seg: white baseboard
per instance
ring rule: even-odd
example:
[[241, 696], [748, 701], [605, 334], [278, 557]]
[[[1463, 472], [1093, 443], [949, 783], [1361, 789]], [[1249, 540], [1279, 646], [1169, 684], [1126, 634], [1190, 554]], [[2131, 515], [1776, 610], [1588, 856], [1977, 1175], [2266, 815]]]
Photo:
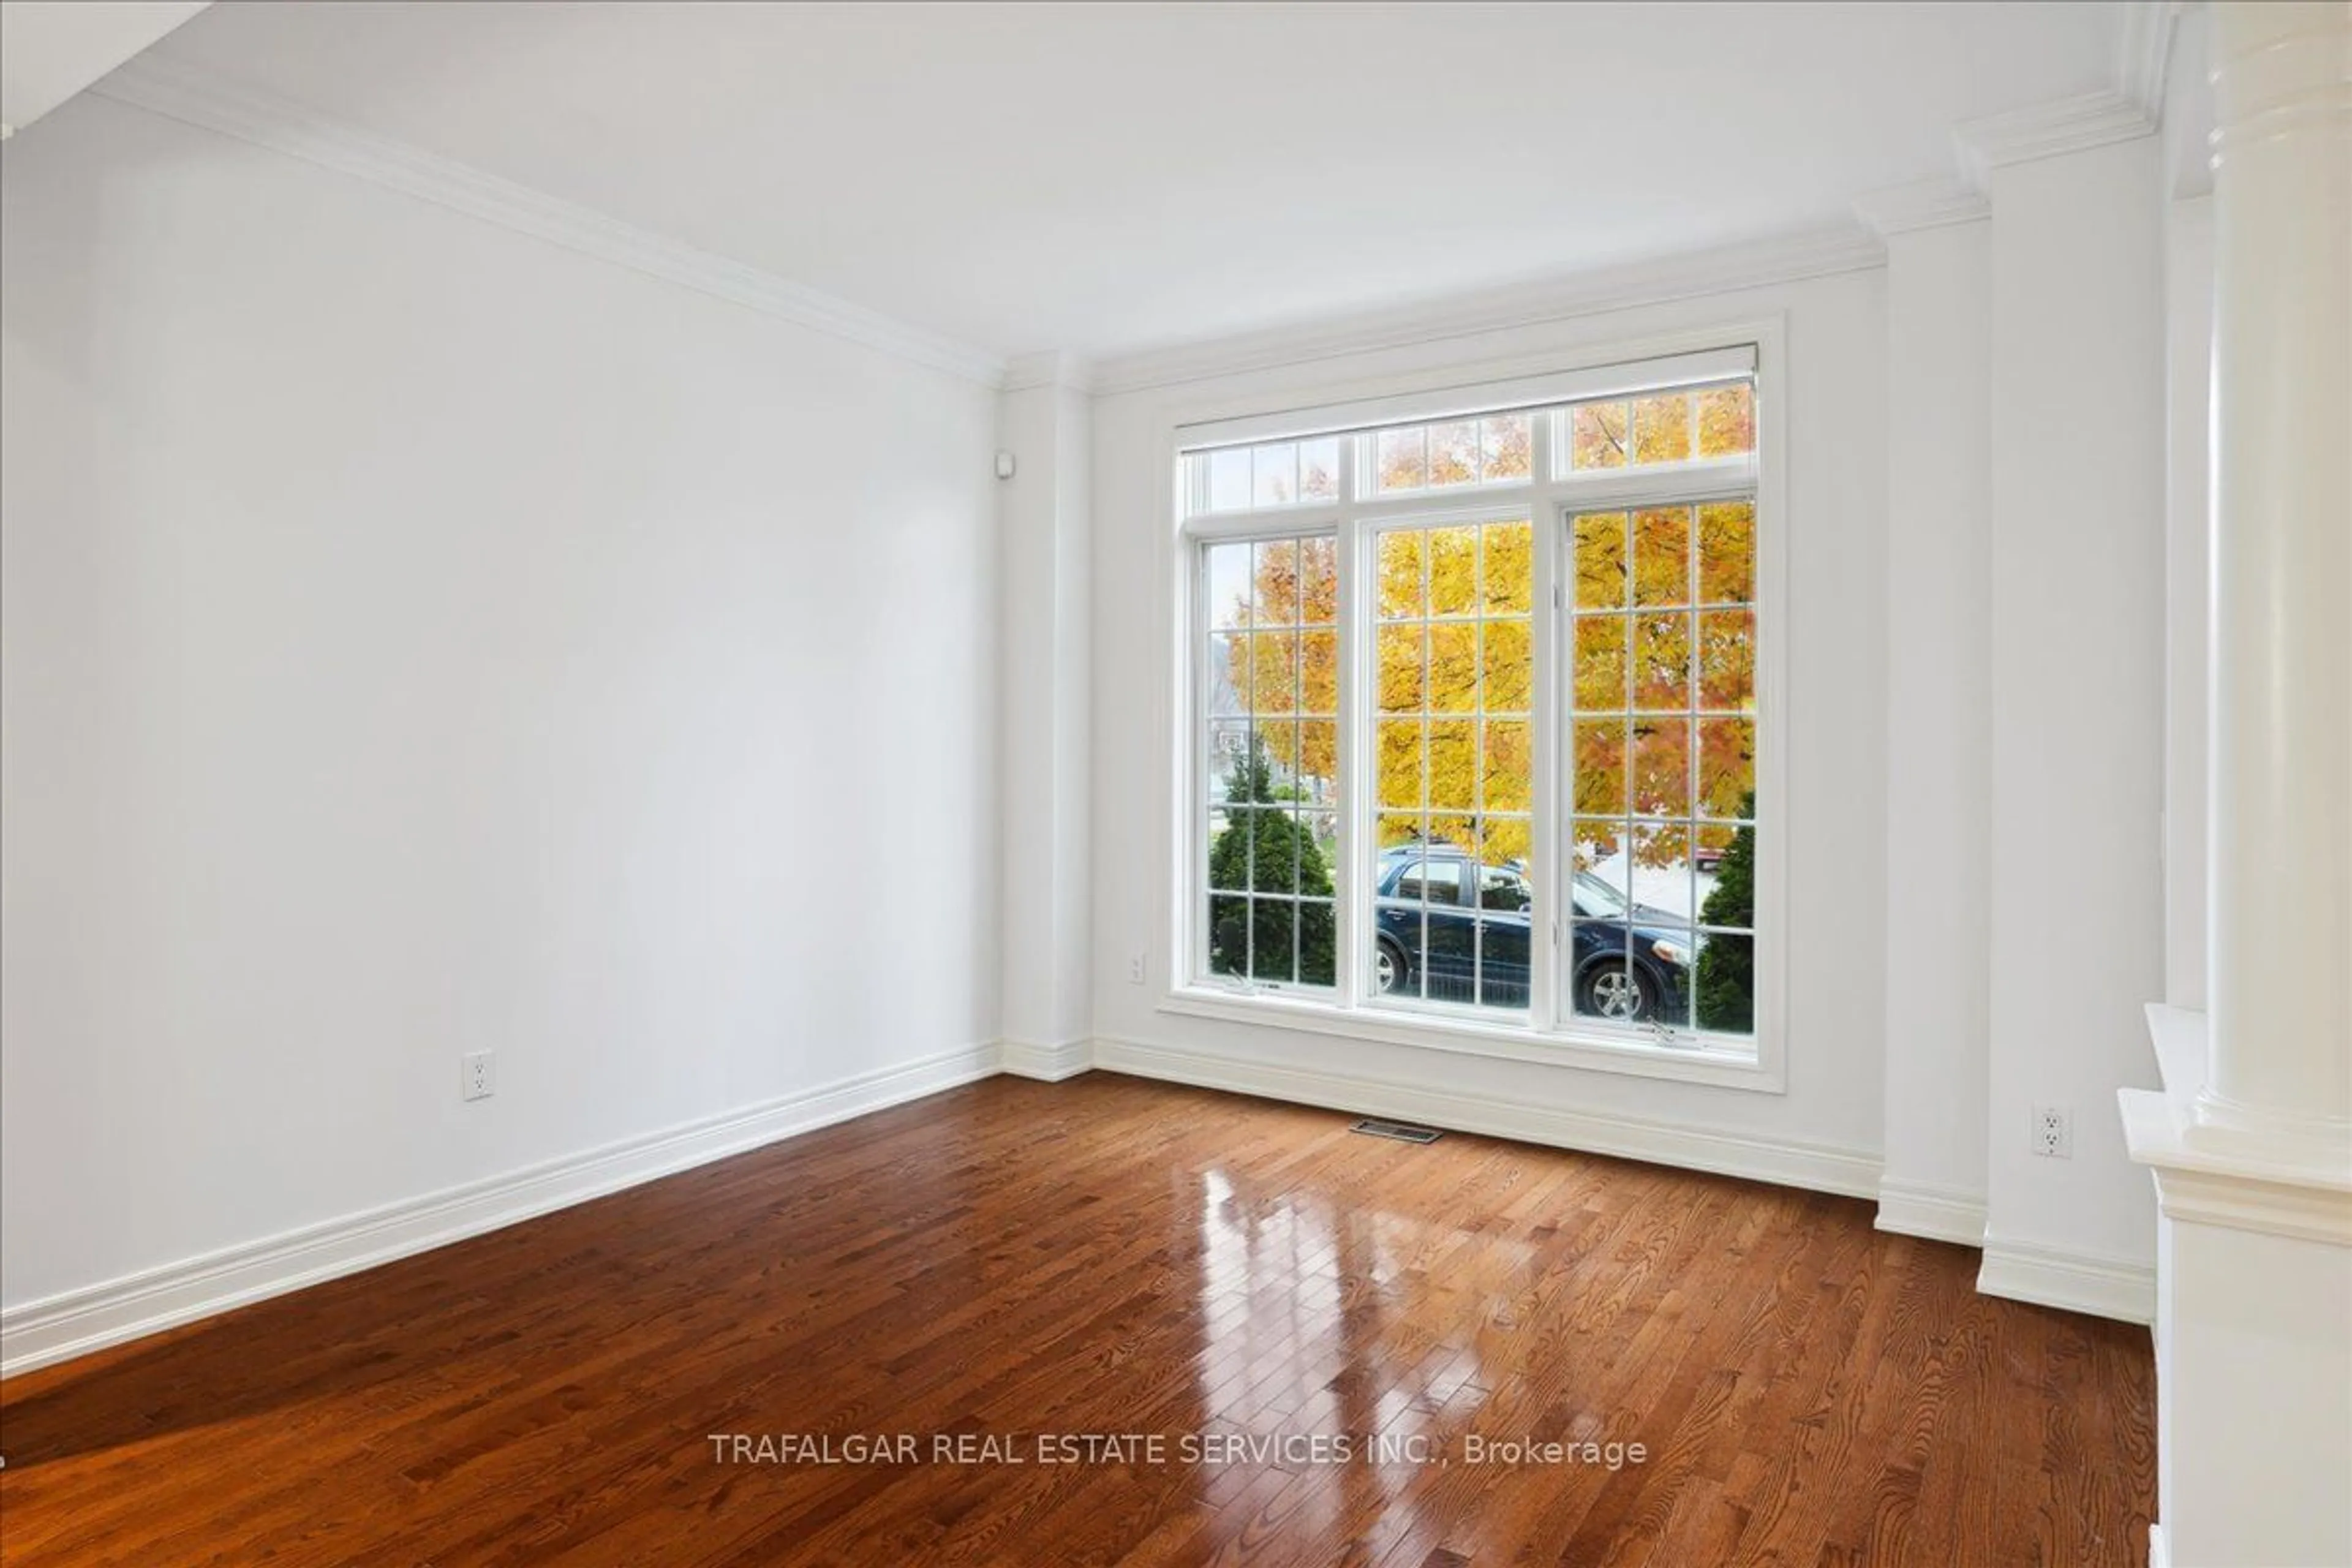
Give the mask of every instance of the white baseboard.
[[1876, 1228], [1888, 1232], [1976, 1247], [1984, 1245], [1986, 1205], [1983, 1193], [1934, 1184], [1882, 1178], [1878, 1190], [1879, 1211], [1875, 1221]]
[[1085, 1037], [1051, 1046], [1008, 1039], [1003, 1042], [1003, 1070], [1009, 1074], [1048, 1082], [1061, 1081], [1087, 1071], [1094, 1066], [1093, 1041]]
[[13, 1375], [479, 1234], [786, 1138], [995, 1075], [1003, 1057], [992, 1042], [942, 1053], [503, 1174], [35, 1301], [0, 1312], [0, 1376]]
[[1263, 1061], [1100, 1037], [1094, 1043], [1093, 1064], [1099, 1069], [1416, 1122], [1423, 1124], [1848, 1195], [1870, 1197], [1877, 1195], [1881, 1162], [1870, 1152], [1696, 1129], [1618, 1116], [1591, 1114], [1496, 1097], [1271, 1064]]
[[2168, 1538], [2164, 1526], [2160, 1524], [2151, 1524], [2149, 1531], [2148, 1568], [2169, 1568], [2170, 1561]]
[[2153, 1266], [1987, 1234], [1977, 1289], [1985, 1294], [2147, 1325], [2155, 1321], [2156, 1279]]

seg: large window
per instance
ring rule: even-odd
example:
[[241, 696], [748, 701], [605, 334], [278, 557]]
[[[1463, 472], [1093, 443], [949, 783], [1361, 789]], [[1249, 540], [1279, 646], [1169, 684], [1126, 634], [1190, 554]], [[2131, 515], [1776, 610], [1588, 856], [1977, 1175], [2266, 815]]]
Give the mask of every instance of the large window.
[[1759, 753], [1772, 718], [1759, 700], [1760, 572], [1756, 391], [1750, 353], [1584, 374], [1604, 390], [1402, 422], [1333, 423], [1283, 440], [1204, 440], [1182, 453], [1179, 478], [1193, 615], [1187, 966], [1192, 992], [1444, 1028], [1448, 1020], [1535, 1046], [1593, 1044], [1753, 1061], [1760, 973], [1758, 905]]

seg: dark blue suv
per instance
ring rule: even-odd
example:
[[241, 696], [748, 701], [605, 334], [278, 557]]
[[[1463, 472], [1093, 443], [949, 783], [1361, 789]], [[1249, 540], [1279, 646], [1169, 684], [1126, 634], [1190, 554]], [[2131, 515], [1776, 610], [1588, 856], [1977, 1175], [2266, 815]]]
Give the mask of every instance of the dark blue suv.
[[[1392, 847], [1381, 857], [1376, 883], [1376, 981], [1379, 990], [1447, 1001], [1523, 1007], [1528, 997], [1531, 889], [1518, 867], [1480, 863], [1454, 845], [1433, 841]], [[1633, 903], [1590, 873], [1579, 872], [1573, 882], [1571, 985], [1576, 1014], [1619, 1022], [1663, 1021], [1686, 1025], [1693, 932], [1665, 911]]]

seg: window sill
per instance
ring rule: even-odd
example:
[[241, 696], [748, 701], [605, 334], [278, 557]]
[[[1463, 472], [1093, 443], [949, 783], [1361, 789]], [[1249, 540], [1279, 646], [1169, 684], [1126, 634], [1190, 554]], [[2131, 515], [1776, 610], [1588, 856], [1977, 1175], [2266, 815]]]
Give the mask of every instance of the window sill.
[[1477, 1021], [1349, 1008], [1294, 995], [1234, 993], [1197, 984], [1171, 991], [1157, 1005], [1162, 1013], [1417, 1047], [1494, 1057], [1547, 1066], [1679, 1080], [1766, 1093], [1785, 1093], [1785, 1077], [1778, 1063], [1767, 1064], [1759, 1047], [1743, 1051], [1715, 1045], [1667, 1046]]

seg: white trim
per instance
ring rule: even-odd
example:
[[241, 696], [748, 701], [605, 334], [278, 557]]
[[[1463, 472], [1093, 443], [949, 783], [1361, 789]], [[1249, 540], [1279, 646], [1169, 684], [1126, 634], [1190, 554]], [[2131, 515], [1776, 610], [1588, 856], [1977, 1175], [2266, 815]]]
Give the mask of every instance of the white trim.
[[1594, 1114], [1460, 1090], [1433, 1089], [1352, 1074], [1339, 1074], [1111, 1037], [1096, 1040], [1093, 1059], [1097, 1069], [1365, 1114], [1582, 1152], [1604, 1154], [1850, 1196], [1870, 1197], [1877, 1192], [1881, 1161], [1869, 1151], [1747, 1134], [1708, 1131], [1614, 1114]]
[[1974, 187], [1985, 188], [1992, 169], [2086, 150], [2149, 134], [2158, 128], [2150, 112], [2113, 89], [2100, 89], [2041, 105], [1963, 122], [1954, 130], [1955, 147], [1966, 177]]
[[1090, 394], [1093, 390], [1091, 364], [1079, 356], [1059, 352], [1045, 352], [1015, 356], [1005, 363], [1000, 389], [1007, 393], [1053, 386]]
[[[1305, 408], [1287, 406], [1278, 411], [1178, 426], [1181, 450], [1189, 453], [1213, 447], [1365, 433], [1382, 426], [1545, 408], [1549, 405], [1657, 393], [1753, 376], [1759, 373], [1759, 345], [1746, 342], [1657, 356], [1611, 361], [1498, 381], [1460, 383]], [[1426, 501], [1456, 493], [1449, 488], [1402, 492], [1398, 500]], [[1506, 482], [1523, 490], [1533, 481], [1519, 478]]]
[[326, 118], [291, 101], [152, 53], [139, 57], [90, 87], [92, 93], [356, 177], [625, 268], [992, 387], [1003, 383], [1007, 368], [1000, 355], [919, 329], [845, 300], [401, 142]]
[[1204, 984], [1171, 992], [1157, 1004], [1160, 1013], [1349, 1038], [1494, 1057], [1548, 1067], [1591, 1069], [1769, 1093], [1785, 1093], [1785, 1075], [1779, 1063], [1767, 1064], [1757, 1052], [1701, 1046], [1663, 1046], [1629, 1035], [1620, 1041], [1601, 1033], [1574, 1034], [1540, 1029], [1530, 1025], [1491, 1022], [1468, 1016], [1471, 1009], [1410, 1011], [1398, 1005], [1345, 1007], [1299, 993], [1262, 990], [1224, 994]]
[[1059, 1082], [1090, 1070], [1094, 1065], [1092, 1040], [1082, 1037], [1047, 1046], [1006, 1038], [1002, 1045], [1002, 1070], [1008, 1074], [1046, 1082]]
[[40, 1300], [0, 1312], [0, 1377], [16, 1374], [459, 1240], [844, 1121], [990, 1077], [999, 1070], [1001, 1048], [990, 1042], [951, 1050], [548, 1162]]
[[2142, 1324], [2153, 1324], [2156, 1315], [2156, 1278], [2154, 1266], [1986, 1233], [1978, 1286], [1979, 1293]]
[[2165, 1527], [2159, 1523], [2152, 1523], [2149, 1528], [2148, 1568], [2169, 1568], [2170, 1559], [2168, 1536]]
[[1974, 1247], [1983, 1246], [1986, 1223], [1985, 1194], [1980, 1191], [1934, 1184], [1905, 1181], [1883, 1176], [1877, 1192], [1879, 1209], [1874, 1226], [1884, 1231]]
[[1982, 193], [1952, 176], [1937, 176], [1870, 191], [1855, 198], [1852, 205], [1857, 219], [1884, 239], [1894, 235], [1989, 219], [1991, 205]]
[[1883, 267], [1886, 258], [1879, 240], [1858, 227], [1843, 226], [1579, 274], [1570, 279], [1454, 296], [1448, 300], [1111, 358], [1096, 365], [1094, 385], [1097, 395], [1108, 395], [1425, 343], [1527, 328], [1542, 323]]

